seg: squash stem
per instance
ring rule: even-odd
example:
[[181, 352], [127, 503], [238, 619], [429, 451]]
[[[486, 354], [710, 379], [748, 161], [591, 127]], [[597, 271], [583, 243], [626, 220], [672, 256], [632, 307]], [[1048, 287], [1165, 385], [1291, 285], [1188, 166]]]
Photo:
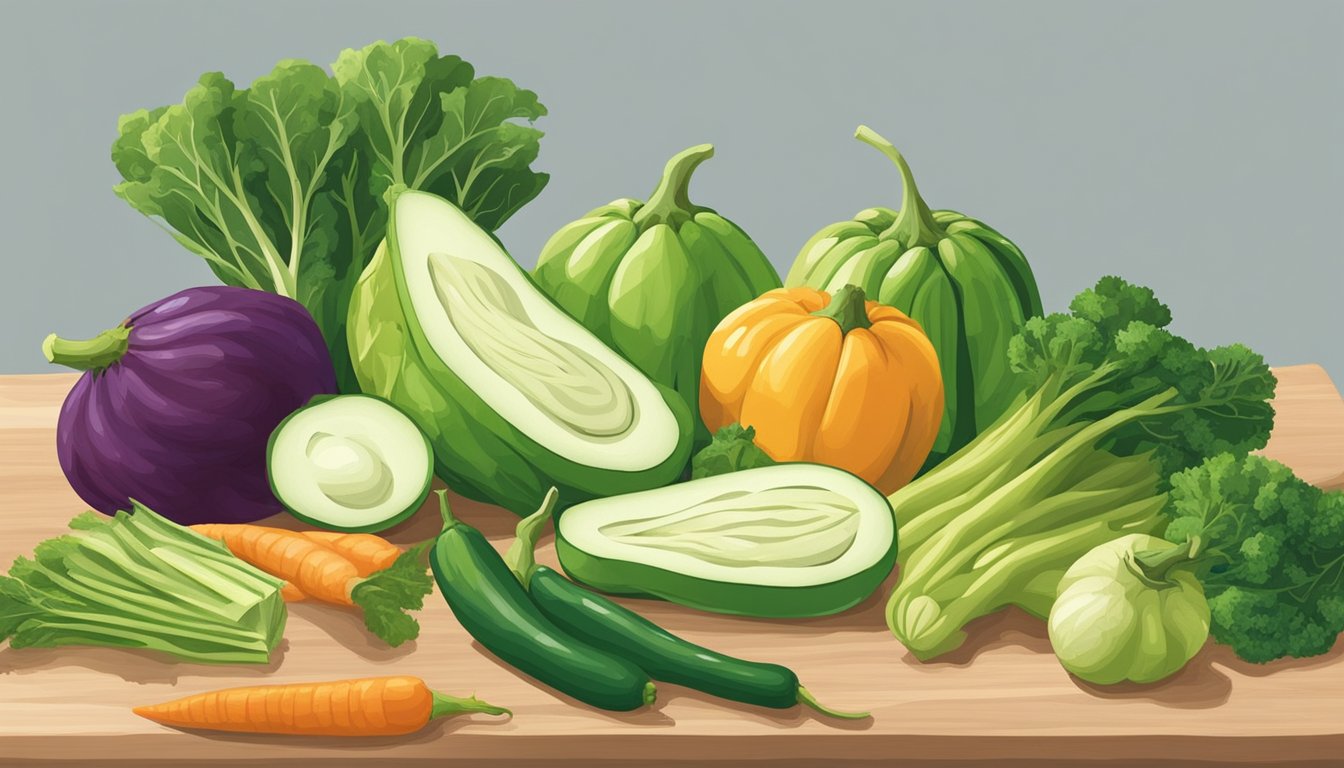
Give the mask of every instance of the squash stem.
[[835, 292], [827, 305], [811, 314], [815, 316], [829, 318], [838, 324], [843, 336], [856, 329], [869, 328], [872, 324], [867, 314], [866, 299], [863, 289], [856, 285], [845, 285]]
[[439, 499], [440, 511], [441, 517], [443, 521], [443, 526], [442, 530], [446, 531], [457, 526], [459, 522], [453, 515], [447, 497], [447, 490], [436, 490], [435, 492]]
[[126, 325], [119, 325], [87, 340], [69, 340], [61, 338], [53, 333], [47, 336], [42, 345], [43, 354], [49, 362], [62, 365], [82, 371], [100, 371], [119, 361], [128, 350], [130, 327]]
[[541, 533], [552, 516], [558, 497], [558, 490], [554, 486], [549, 489], [538, 510], [518, 523], [515, 530], [515, 538], [504, 556], [505, 562], [525, 589], [530, 588], [530, 581], [537, 568], [534, 550]]
[[856, 130], [855, 137], [879, 150], [895, 164], [901, 175], [903, 190], [903, 196], [901, 208], [894, 222], [878, 237], [883, 240], [895, 240], [906, 250], [921, 246], [934, 248], [947, 233], [934, 220], [930, 209], [919, 194], [912, 172], [900, 152], [888, 141], [865, 125], [861, 125]]
[[666, 165], [660, 182], [645, 204], [634, 214], [633, 221], [642, 231], [660, 223], [675, 227], [692, 218], [700, 209], [691, 203], [689, 197], [689, 184], [692, 173], [701, 162], [713, 156], [714, 151], [712, 145], [702, 144], [687, 149], [672, 157]]
[[822, 705], [804, 686], [798, 686], [798, 702], [828, 716], [843, 719], [859, 720], [871, 717], [870, 712], [846, 712], [832, 709]]

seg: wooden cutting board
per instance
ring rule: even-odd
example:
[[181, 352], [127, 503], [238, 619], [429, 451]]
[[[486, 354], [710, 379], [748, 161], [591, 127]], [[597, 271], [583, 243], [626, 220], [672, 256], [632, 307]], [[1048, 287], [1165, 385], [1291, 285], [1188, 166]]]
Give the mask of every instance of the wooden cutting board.
[[[1090, 760], [1166, 763], [1307, 762], [1340, 765], [1344, 758], [1344, 641], [1324, 656], [1260, 666], [1240, 662], [1225, 648], [1209, 645], [1177, 676], [1159, 685], [1093, 687], [1070, 678], [1053, 659], [1042, 623], [1010, 611], [974, 623], [967, 646], [935, 663], [919, 663], [885, 629], [883, 591], [844, 615], [801, 621], [769, 621], [713, 616], [653, 601], [627, 602], [674, 632], [726, 652], [790, 665], [818, 698], [838, 708], [872, 710], [871, 720], [838, 723], [801, 710], [773, 711], [726, 703], [676, 686], [662, 685], [654, 707], [630, 715], [601, 712], [539, 687], [490, 656], [466, 635], [437, 595], [421, 615], [423, 632], [416, 642], [391, 650], [366, 636], [358, 617], [334, 608], [295, 604], [280, 648], [264, 668], [172, 663], [155, 654], [98, 648], [18, 649], [0, 646], [0, 764], [215, 766], [249, 759], [290, 766], [346, 763], [402, 765], [418, 761], [478, 765], [739, 765], [752, 760], [773, 760], [772, 765], [890, 765], [892, 760], [1074, 765]], [[250, 736], [179, 732], [139, 719], [128, 707], [233, 685], [316, 680], [394, 673], [420, 675], [436, 689], [479, 696], [514, 709], [513, 720], [477, 717], [440, 721], [414, 736], [365, 740]], [[56, 467], [53, 430], [60, 402], [75, 379], [71, 375], [0, 376], [0, 565], [62, 531], [67, 520], [84, 509]], [[1277, 427], [1266, 453], [1293, 466], [1305, 479], [1327, 487], [1344, 487], [1344, 400], [1321, 367], [1278, 368]], [[517, 519], [502, 511], [458, 499], [456, 510], [503, 548]], [[390, 535], [401, 544], [421, 540], [438, 532], [437, 512], [427, 507]], [[548, 544], [540, 560], [556, 565]]]

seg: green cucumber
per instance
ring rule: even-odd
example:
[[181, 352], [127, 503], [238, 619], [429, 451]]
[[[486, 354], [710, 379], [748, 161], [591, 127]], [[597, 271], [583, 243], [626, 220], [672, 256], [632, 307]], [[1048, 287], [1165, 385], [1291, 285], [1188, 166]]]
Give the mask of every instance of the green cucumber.
[[295, 518], [321, 528], [349, 532], [378, 532], [396, 525], [416, 512], [428, 495], [433, 474], [433, 451], [427, 438], [405, 414], [382, 399], [367, 395], [319, 395], [284, 419], [271, 433], [267, 451], [267, 471], [273, 494]]
[[518, 525], [518, 535], [505, 559], [540, 611], [565, 632], [598, 648], [625, 658], [659, 681], [678, 684], [725, 699], [782, 710], [802, 703], [830, 716], [849, 719], [867, 718], [869, 713], [846, 713], [824, 707], [803, 687], [794, 671], [777, 664], [757, 662], [729, 656], [690, 642], [671, 633], [643, 617], [568, 580], [550, 568], [536, 564], [533, 555], [536, 539], [554, 509], [557, 493], [553, 487], [538, 511]]
[[492, 545], [479, 531], [451, 517], [445, 491], [438, 491], [445, 526], [432, 547], [431, 566], [438, 586], [460, 624], [486, 649], [518, 670], [559, 691], [598, 708], [615, 711], [633, 710], [654, 702], [656, 688], [647, 675], [631, 662], [590, 646], [565, 633], [540, 613]]

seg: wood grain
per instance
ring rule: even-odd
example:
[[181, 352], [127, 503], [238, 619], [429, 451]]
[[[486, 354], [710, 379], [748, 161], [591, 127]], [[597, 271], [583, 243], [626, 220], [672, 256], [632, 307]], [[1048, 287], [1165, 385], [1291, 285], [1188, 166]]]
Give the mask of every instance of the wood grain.
[[[630, 714], [603, 713], [534, 685], [475, 645], [436, 596], [421, 615], [422, 636], [395, 651], [369, 639], [355, 615], [323, 606], [294, 604], [281, 648], [265, 668], [170, 663], [153, 654], [105, 649], [0, 649], [0, 764], [219, 765], [248, 758], [292, 765], [444, 763], [480, 765], [739, 765], [746, 760], [773, 760], [788, 765], [874, 765], [896, 759], [915, 762], [1073, 765], [1085, 760], [1144, 761], [1150, 764], [1265, 762], [1340, 764], [1344, 740], [1344, 642], [1324, 656], [1257, 666], [1238, 661], [1224, 648], [1209, 645], [1177, 677], [1156, 686], [1091, 687], [1072, 678], [1054, 661], [1041, 623], [1009, 610], [971, 626], [971, 642], [947, 658], [924, 664], [907, 655], [885, 628], [882, 604], [889, 585], [862, 605], [840, 616], [798, 621], [769, 621], [713, 616], [654, 601], [627, 602], [674, 632], [730, 653], [789, 664], [820, 699], [839, 708], [872, 710], [872, 720], [836, 723], [803, 711], [771, 711], [730, 704], [664, 684], [652, 709]], [[513, 720], [478, 717], [444, 720], [409, 738], [358, 740], [242, 736], [173, 731], [131, 715], [130, 706], [231, 685], [341, 678], [392, 673], [421, 675], [436, 689], [478, 695], [515, 710]], [[72, 375], [0, 376], [0, 564], [31, 551], [36, 542], [62, 532], [66, 520], [84, 508], [61, 476], [54, 457], [54, 422]], [[1286, 462], [1313, 483], [1344, 486], [1344, 399], [1320, 367], [1300, 366], [1279, 369], [1278, 425], [1266, 453]], [[503, 548], [516, 520], [505, 512], [458, 499], [456, 510]], [[437, 532], [437, 514], [428, 506], [390, 534], [400, 544], [421, 540]], [[555, 565], [549, 541], [540, 560]]]

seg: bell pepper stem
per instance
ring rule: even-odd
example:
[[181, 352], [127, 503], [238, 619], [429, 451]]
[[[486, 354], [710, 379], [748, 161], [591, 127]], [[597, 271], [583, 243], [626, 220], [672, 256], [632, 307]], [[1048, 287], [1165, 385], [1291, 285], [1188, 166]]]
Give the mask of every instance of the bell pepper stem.
[[84, 371], [100, 371], [119, 361], [129, 349], [130, 326], [121, 325], [105, 331], [90, 339], [84, 340], [66, 340], [53, 333], [47, 336], [42, 345], [43, 354], [49, 362]]
[[863, 289], [856, 285], [847, 285], [842, 287], [833, 294], [829, 304], [810, 314], [820, 317], [827, 317], [838, 324], [843, 336], [856, 329], [871, 327], [872, 323], [867, 314], [866, 299]]
[[691, 218], [699, 209], [691, 203], [689, 196], [689, 186], [692, 173], [700, 163], [714, 155], [713, 145], [703, 144], [691, 147], [673, 156], [666, 165], [660, 182], [645, 204], [634, 214], [633, 221], [643, 230], [660, 223], [676, 226]]
[[894, 222], [879, 237], [884, 240], [896, 240], [906, 250], [920, 246], [934, 248], [945, 235], [945, 230], [934, 221], [931, 211], [920, 195], [910, 168], [900, 152], [887, 140], [865, 125], [861, 125], [856, 129], [855, 137], [880, 151], [895, 164], [901, 176], [903, 189], [903, 196], [901, 208]]

